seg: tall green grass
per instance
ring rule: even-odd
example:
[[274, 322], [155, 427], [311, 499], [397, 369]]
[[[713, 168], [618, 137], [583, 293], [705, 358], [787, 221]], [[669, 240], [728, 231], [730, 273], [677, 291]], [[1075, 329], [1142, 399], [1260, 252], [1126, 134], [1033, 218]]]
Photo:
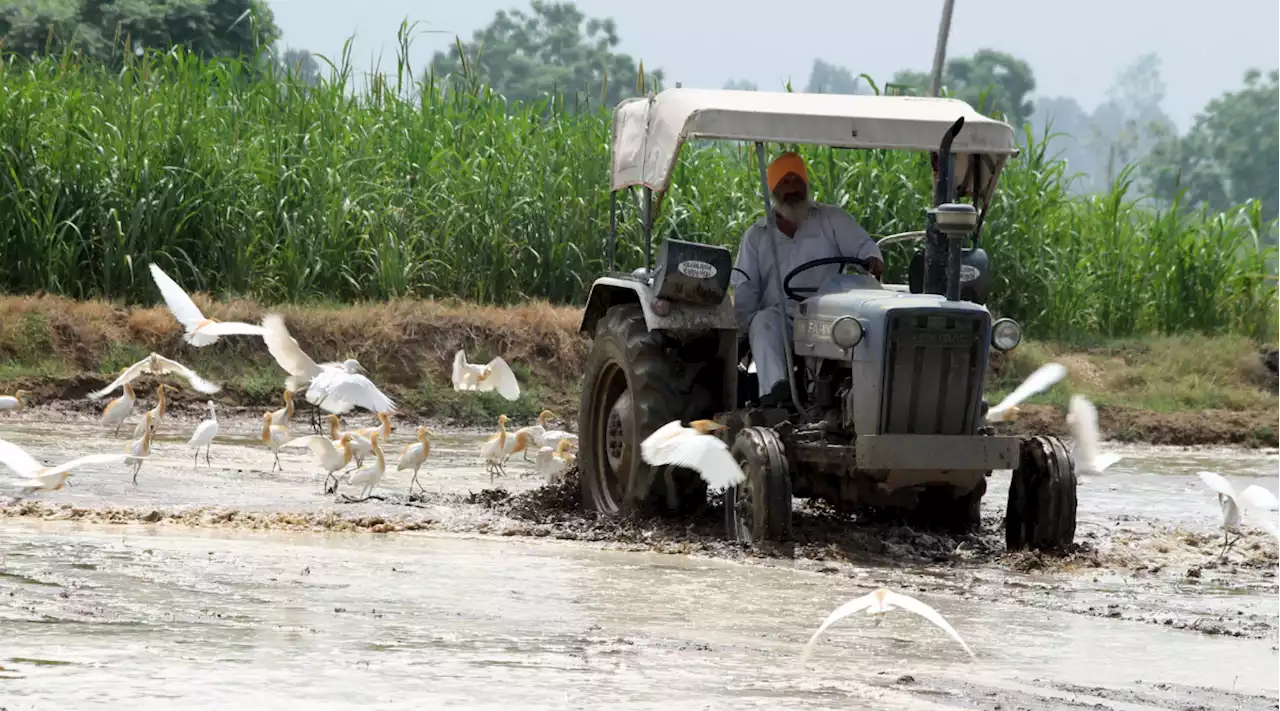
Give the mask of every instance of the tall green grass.
[[[232, 61], [209, 63], [177, 50], [129, 59], [118, 72], [82, 62], [70, 54], [27, 61], [7, 57], [0, 71], [0, 290], [154, 302], [159, 297], [143, 265], [155, 260], [190, 290], [276, 301], [383, 299], [407, 295], [505, 304], [533, 297], [580, 304], [607, 260], [610, 116], [552, 99], [533, 105], [510, 105], [473, 82], [443, 90], [432, 80], [415, 82], [403, 57], [368, 90], [352, 91], [354, 73], [345, 59], [318, 88]], [[1276, 228], [1261, 221], [1258, 204], [1246, 204], [1224, 214], [1144, 207], [1126, 174], [1108, 194], [1080, 199], [1068, 193], [1068, 170], [1028, 134], [1023, 155], [1009, 163], [981, 238], [998, 276], [992, 310], [1021, 320], [1033, 336], [1059, 338], [1195, 330], [1273, 338], [1276, 327], [1276, 284], [1258, 236]], [[735, 246], [744, 229], [760, 215], [752, 152], [721, 144], [687, 147], [655, 234]], [[920, 228], [931, 178], [926, 155], [807, 149], [818, 198], [847, 207], [873, 235]], [[644, 263], [637, 211], [632, 205], [623, 214], [618, 256], [623, 269]], [[893, 277], [903, 278], [908, 250], [894, 246], [887, 255]]]

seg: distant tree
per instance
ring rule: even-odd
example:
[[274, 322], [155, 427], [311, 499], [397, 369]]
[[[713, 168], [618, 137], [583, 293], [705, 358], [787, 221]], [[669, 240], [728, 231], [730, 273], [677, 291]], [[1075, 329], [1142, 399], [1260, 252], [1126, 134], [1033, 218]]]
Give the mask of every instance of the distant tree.
[[865, 93], [870, 93], [869, 89], [860, 89], [861, 78], [854, 75], [848, 68], [829, 63], [821, 59], [815, 59], [811, 71], [807, 86], [804, 91], [810, 93], [852, 94]]
[[614, 19], [587, 18], [572, 2], [551, 2], [532, 0], [530, 13], [517, 9], [498, 11], [489, 25], [475, 32], [471, 43], [461, 43], [462, 56], [457, 45], [446, 52], [437, 52], [432, 59], [432, 70], [438, 78], [465, 76], [463, 58], [474, 75], [468, 78], [485, 83], [509, 100], [531, 101], [554, 92], [577, 93], [591, 100], [602, 100], [611, 107], [624, 98], [636, 95], [642, 74], [645, 90], [660, 88], [663, 76], [660, 70], [647, 71], [629, 55], [616, 51], [620, 41]]
[[[1035, 105], [1028, 99], [1036, 87], [1033, 71], [1026, 62], [1007, 53], [989, 49], [981, 49], [971, 57], [956, 57], [946, 63], [943, 74], [943, 83], [948, 95], [964, 100], [983, 112], [1001, 112], [1012, 125], [1021, 126], [1032, 114]], [[895, 74], [893, 83], [914, 87], [922, 95], [928, 86], [928, 73], [905, 69]]]
[[317, 86], [320, 79], [320, 66], [314, 55], [306, 49], [287, 48], [280, 56], [279, 61], [283, 69], [289, 74], [296, 77], [299, 82], [307, 86]]
[[6, 51], [29, 57], [49, 51], [58, 52], [69, 45], [93, 58], [108, 61], [119, 57], [119, 46], [114, 42], [128, 40], [132, 49], [150, 48], [163, 49], [182, 44], [202, 56], [253, 56], [259, 48], [275, 42], [281, 36], [272, 12], [264, 0], [118, 0], [114, 2], [99, 0], [17, 0], [0, 9], [0, 38]]
[[1181, 188], [1186, 190], [1186, 198], [1195, 203], [1207, 203], [1212, 209], [1224, 209], [1252, 198], [1261, 200], [1264, 220], [1277, 218], [1277, 202], [1280, 184], [1280, 72], [1273, 70], [1264, 76], [1259, 70], [1252, 70], [1245, 74], [1243, 89], [1227, 92], [1209, 102], [1185, 137], [1166, 136], [1157, 144], [1143, 169], [1155, 195], [1171, 200]]
[[727, 81], [722, 88], [729, 90], [758, 91], [758, 85], [754, 82], [745, 79], [739, 80], [736, 79]]

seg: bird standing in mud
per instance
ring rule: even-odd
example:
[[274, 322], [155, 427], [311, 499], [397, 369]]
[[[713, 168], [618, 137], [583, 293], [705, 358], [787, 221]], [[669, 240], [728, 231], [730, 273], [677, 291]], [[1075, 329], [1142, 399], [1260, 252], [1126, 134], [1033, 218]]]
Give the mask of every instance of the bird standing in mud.
[[414, 486], [417, 485], [421, 492], [425, 494], [425, 488], [418, 483], [419, 472], [430, 452], [430, 443], [428, 437], [430, 433], [427, 427], [420, 425], [417, 429], [417, 442], [407, 445], [402, 453], [397, 466], [397, 471], [412, 469], [413, 473], [409, 489], [409, 495], [412, 496], [414, 492]]
[[574, 446], [572, 441], [561, 440], [555, 448], [549, 447], [542, 447], [536, 455], [535, 464], [538, 474], [542, 476], [548, 485], [557, 485], [563, 480], [564, 474], [575, 464], [575, 455], [569, 450]]
[[1083, 396], [1077, 394], [1070, 397], [1066, 421], [1072, 431], [1074, 440], [1073, 453], [1077, 472], [1082, 473], [1100, 474], [1121, 459], [1121, 455], [1099, 452], [1100, 437], [1096, 410], [1090, 401]]
[[1040, 367], [999, 403], [988, 410], [985, 418], [987, 422], [1000, 422], [1013, 420], [1019, 411], [1018, 405], [1031, 397], [1048, 389], [1065, 377], [1067, 371], [1065, 367], [1060, 364], [1052, 362]]
[[[1226, 556], [1229, 550], [1243, 535], [1240, 526], [1242, 514], [1245, 510], [1265, 511], [1269, 513], [1277, 507], [1278, 503], [1275, 495], [1258, 485], [1250, 485], [1240, 492], [1236, 492], [1230, 483], [1223, 477], [1215, 472], [1201, 471], [1196, 474], [1208, 488], [1216, 492], [1222, 512], [1224, 535], [1224, 545], [1218, 560]], [[1280, 538], [1280, 531], [1273, 521], [1265, 521], [1258, 524], [1272, 534]], [[1229, 537], [1233, 533], [1237, 535], [1234, 540]]]
[[520, 393], [519, 383], [514, 373], [503, 358], [497, 356], [484, 365], [470, 364], [466, 359], [464, 350], [460, 349], [455, 354], [451, 378], [455, 391], [496, 391], [504, 398], [510, 401], [518, 400]]
[[282, 472], [283, 467], [279, 459], [279, 449], [290, 439], [287, 427], [273, 424], [271, 411], [264, 413], [263, 425], [260, 435], [260, 441], [269, 447], [273, 453], [274, 461], [272, 474], [278, 466]]
[[829, 615], [805, 645], [802, 658], [808, 658], [817, 639], [826, 629], [839, 620], [865, 609], [869, 615], [876, 615], [876, 625], [881, 622], [881, 615], [894, 609], [899, 608], [923, 617], [941, 629], [962, 646], [972, 659], [977, 657], [951, 625], [935, 610], [926, 604], [907, 595], [880, 588], [866, 595], [854, 599], [840, 606]]
[[505, 427], [509, 419], [506, 414], [500, 414], [498, 420], [498, 432], [490, 437], [481, 447], [481, 454], [490, 475], [491, 485], [497, 474], [506, 475], [503, 465], [507, 443], [510, 436]]
[[142, 421], [144, 429], [141, 437], [132, 441], [126, 450], [129, 454], [126, 458], [126, 463], [132, 466], [132, 483], [137, 485], [137, 477], [144, 460], [150, 456], [151, 441], [154, 428], [152, 424], [152, 413], [146, 412]]
[[[546, 431], [547, 420], [555, 415], [550, 410], [544, 409], [539, 414], [536, 421], [536, 424], [518, 429], [515, 433], [518, 436], [523, 435], [531, 439], [533, 444], [542, 445], [542, 438]], [[530, 447], [524, 448], [524, 457], [525, 461], [529, 461], [529, 456]]]
[[198, 467], [198, 459], [201, 447], [205, 447], [205, 456], [207, 465], [211, 466], [209, 451], [213, 440], [218, 434], [218, 424], [214, 401], [208, 399], [207, 404], [209, 412], [209, 418], [200, 422], [190, 439], [187, 445], [194, 448], [193, 468]]
[[31, 394], [29, 391], [20, 389], [11, 396], [0, 396], [0, 411], [22, 411], [27, 405], [26, 400]]
[[89, 400], [97, 400], [127, 383], [131, 382], [143, 374], [161, 375], [172, 374], [185, 378], [195, 390], [207, 394], [217, 393], [221, 387], [204, 379], [193, 370], [182, 364], [153, 352], [147, 357], [124, 369], [114, 381], [105, 387], [88, 395]]
[[16, 483], [23, 488], [23, 494], [29, 494], [42, 491], [54, 491], [62, 489], [74, 469], [91, 464], [115, 462], [123, 460], [126, 454], [103, 454], [80, 457], [52, 467], [45, 467], [19, 446], [0, 438], [0, 463], [6, 466], [21, 478]]
[[184, 341], [195, 347], [207, 346], [217, 341], [221, 336], [236, 335], [246, 335], [261, 336], [265, 335], [265, 329], [261, 326], [240, 322], [222, 322], [206, 317], [186, 292], [171, 278], [153, 262], [149, 266], [153, 278], [172, 314], [185, 328]]
[[[166, 391], [172, 389], [164, 384], [159, 384], [156, 389], [157, 403], [149, 412], [151, 425], [153, 431], [158, 431], [159, 425], [167, 411]], [[133, 435], [135, 439], [141, 437], [144, 430], [144, 426], [143, 422], [139, 422], [135, 427]]]
[[711, 432], [726, 428], [721, 424], [712, 420], [693, 420], [688, 428], [682, 426], [679, 420], [673, 420], [655, 431], [640, 444], [640, 455], [646, 463], [655, 466], [671, 465], [691, 469], [698, 472], [710, 491], [721, 491], [745, 481], [745, 475], [732, 455], [727, 445]]
[[272, 421], [278, 424], [288, 425], [291, 421], [294, 414], [294, 403], [293, 401], [294, 395], [292, 391], [284, 389], [282, 395], [284, 406], [272, 412]]
[[[330, 432], [329, 439], [335, 448], [341, 447], [341, 437], [349, 437], [349, 445], [357, 468], [363, 465], [363, 459], [372, 453], [372, 446], [368, 438], [357, 431], [340, 432], [340, 416], [330, 413], [327, 417], [330, 425]], [[378, 428], [373, 428], [375, 432]]]
[[132, 412], [136, 401], [136, 397], [131, 383], [125, 383], [123, 387], [123, 395], [109, 402], [102, 412], [101, 423], [106, 426], [116, 425], [112, 436], [118, 436], [119, 428]]
[[[310, 435], [293, 439], [285, 443], [282, 448], [302, 446], [308, 446], [326, 472], [324, 487], [324, 493], [328, 494], [336, 491], [338, 480], [337, 473], [351, 463], [353, 455], [351, 445], [352, 435], [348, 433], [340, 436], [337, 440], [336, 447], [334, 441], [323, 435]], [[330, 489], [330, 479], [334, 481]]]
[[352, 474], [348, 481], [351, 486], [363, 486], [359, 499], [367, 499], [372, 489], [380, 482], [385, 473], [386, 465], [384, 455], [379, 443], [381, 433], [375, 432], [369, 437], [373, 448], [373, 454], [376, 461], [368, 467], [363, 468]]

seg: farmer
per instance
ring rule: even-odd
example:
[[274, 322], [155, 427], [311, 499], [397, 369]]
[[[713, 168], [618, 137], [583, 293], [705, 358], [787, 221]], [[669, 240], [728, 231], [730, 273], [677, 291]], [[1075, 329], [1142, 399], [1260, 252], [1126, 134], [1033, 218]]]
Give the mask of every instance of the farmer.
[[[767, 240], [771, 237], [776, 243], [783, 277], [798, 265], [821, 258], [843, 256], [867, 259], [873, 276], [881, 280], [884, 269], [883, 258], [877, 245], [851, 215], [838, 207], [817, 203], [810, 197], [807, 167], [802, 158], [793, 151], [780, 154], [768, 167], [766, 175], [777, 226], [771, 236], [766, 219], [762, 218], [746, 230], [741, 241], [731, 281], [734, 291], [734, 305], [739, 331], [748, 333], [758, 378], [761, 403], [767, 406], [785, 405], [791, 401], [784, 348], [792, 347], [786, 340], [776, 305], [789, 301], [776, 287], [774, 252]], [[792, 287], [817, 287], [839, 271], [840, 265], [824, 265], [805, 271], [792, 280]]]

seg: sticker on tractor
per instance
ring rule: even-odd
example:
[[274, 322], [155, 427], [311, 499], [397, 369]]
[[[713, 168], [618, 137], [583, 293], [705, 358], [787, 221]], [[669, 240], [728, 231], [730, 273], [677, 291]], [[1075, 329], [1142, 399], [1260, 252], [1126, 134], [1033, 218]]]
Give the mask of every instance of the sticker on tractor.
[[979, 275], [979, 270], [974, 266], [965, 264], [960, 267], [960, 281], [963, 283], [967, 283], [976, 279]]
[[717, 269], [712, 265], [708, 263], [696, 260], [690, 260], [679, 263], [677, 266], [678, 271], [689, 277], [699, 279], [708, 279], [714, 277], [717, 273]]

